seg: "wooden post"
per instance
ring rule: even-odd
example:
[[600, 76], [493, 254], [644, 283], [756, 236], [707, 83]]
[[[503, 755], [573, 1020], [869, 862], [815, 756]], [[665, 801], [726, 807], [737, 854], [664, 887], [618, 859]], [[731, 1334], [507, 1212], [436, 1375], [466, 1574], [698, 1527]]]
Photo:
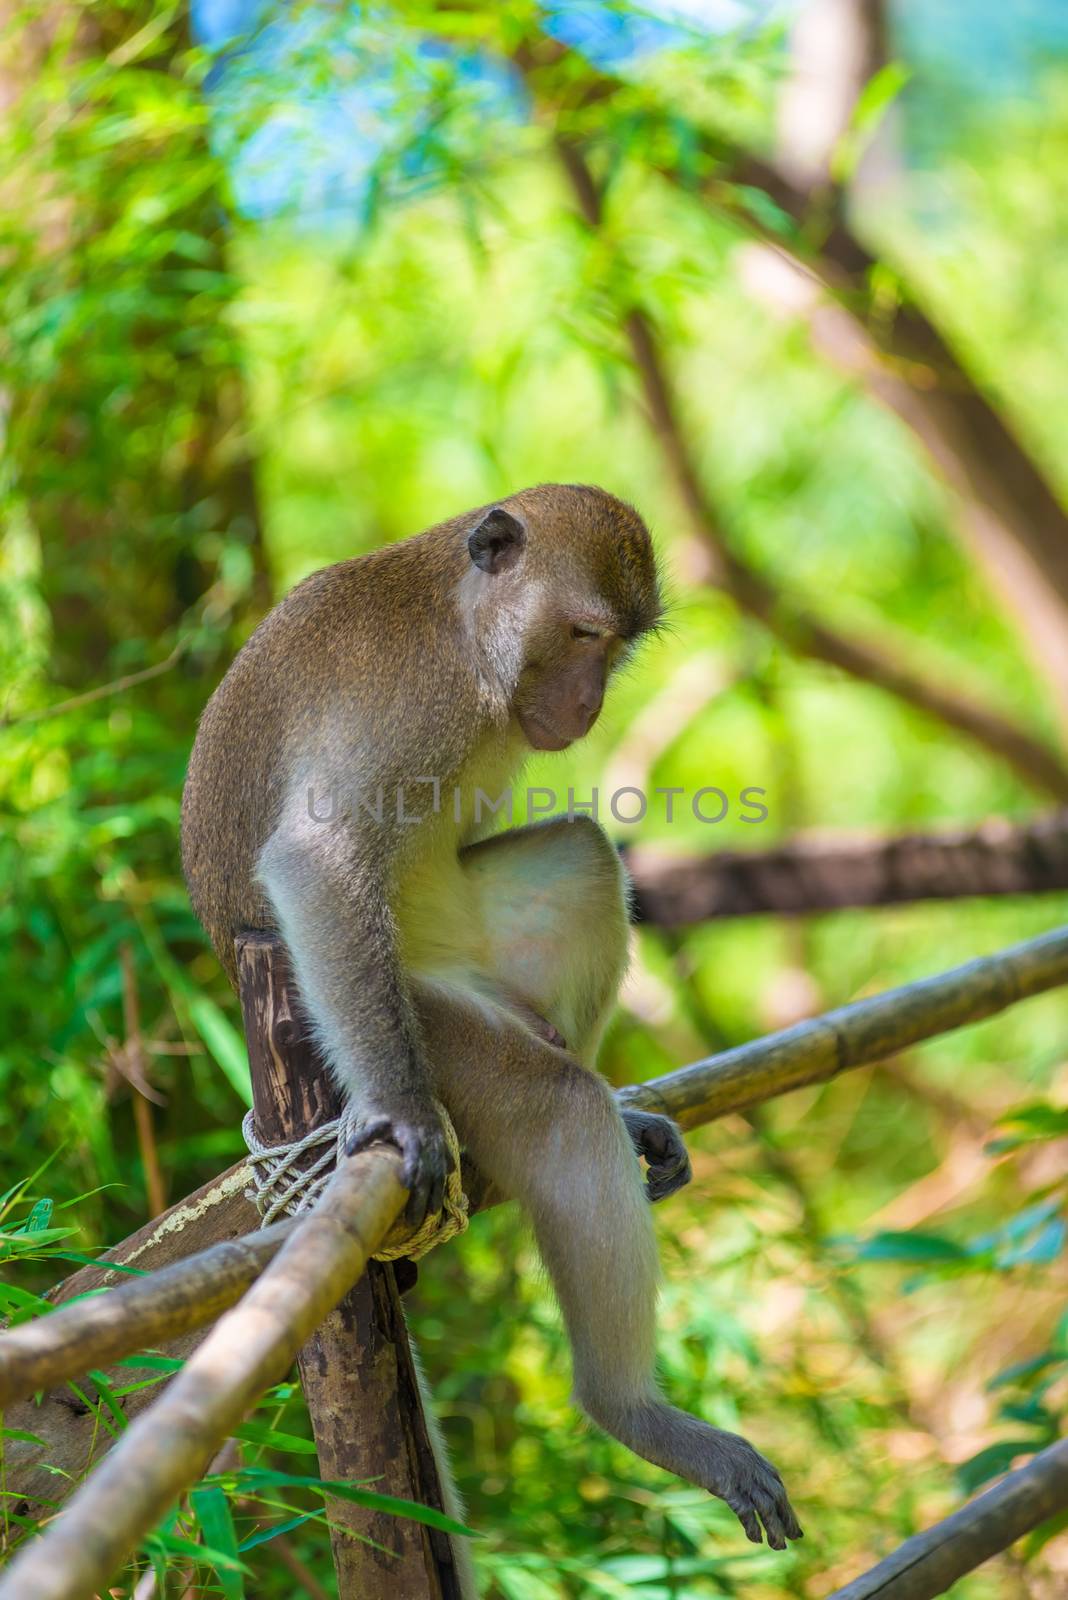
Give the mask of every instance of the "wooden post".
[[[393, 1264], [371, 1262], [368, 1271], [302, 1349], [297, 1360], [317, 1446], [320, 1476], [325, 1480], [371, 1480], [375, 1490], [444, 1510], [442, 1488], [428, 1432]], [[249, 1051], [257, 1133], [266, 1144], [291, 1141], [338, 1114], [341, 1102], [302, 1021], [283, 946], [270, 934], [248, 932], [237, 939], [240, 992]], [[327, 1503], [340, 1600], [461, 1600], [449, 1537], [419, 1524], [333, 1499]]]

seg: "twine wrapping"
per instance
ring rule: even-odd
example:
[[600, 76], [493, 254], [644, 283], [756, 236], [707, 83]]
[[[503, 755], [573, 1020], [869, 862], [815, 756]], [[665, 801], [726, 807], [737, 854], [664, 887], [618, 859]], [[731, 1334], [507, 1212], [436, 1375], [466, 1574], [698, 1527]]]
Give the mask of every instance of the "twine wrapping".
[[[347, 1105], [338, 1118], [325, 1122], [297, 1140], [266, 1146], [256, 1134], [254, 1112], [248, 1111], [242, 1121], [242, 1133], [246, 1144], [253, 1186], [245, 1195], [256, 1207], [264, 1228], [284, 1215], [294, 1216], [311, 1209], [320, 1197], [360, 1120], [352, 1107]], [[461, 1186], [459, 1141], [446, 1109], [438, 1103], [443, 1128], [454, 1166], [447, 1179], [442, 1211], [425, 1219], [418, 1230], [391, 1244], [388, 1240], [373, 1258], [377, 1260], [418, 1259], [436, 1246], [468, 1228], [469, 1204]], [[307, 1165], [301, 1165], [302, 1158], [313, 1151], [320, 1151]]]

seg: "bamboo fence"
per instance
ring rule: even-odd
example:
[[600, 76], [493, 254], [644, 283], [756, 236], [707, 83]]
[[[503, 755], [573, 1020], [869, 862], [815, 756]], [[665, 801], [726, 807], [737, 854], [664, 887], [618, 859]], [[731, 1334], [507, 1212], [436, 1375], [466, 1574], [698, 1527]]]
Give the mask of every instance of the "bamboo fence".
[[[250, 1169], [241, 1162], [57, 1287], [53, 1313], [0, 1334], [0, 1401], [6, 1426], [42, 1442], [8, 1441], [3, 1488], [9, 1508], [24, 1516], [43, 1502], [57, 1511], [0, 1574], [0, 1600], [92, 1600], [173, 1503], [196, 1483], [260, 1395], [298, 1360], [324, 1482], [376, 1479], [377, 1490], [430, 1507], [428, 1524], [334, 1498], [328, 1505], [339, 1600], [458, 1600], [462, 1589], [457, 1539], [446, 1534], [447, 1490], [439, 1480], [399, 1295], [405, 1267], [371, 1260], [388, 1236], [394, 1243], [405, 1197], [396, 1151], [382, 1145], [340, 1162], [324, 1194], [307, 1214], [260, 1229], [246, 1194]], [[880, 1060], [920, 1041], [991, 1015], [1068, 982], [1068, 929], [1061, 929], [931, 978], [878, 995], [619, 1092], [622, 1102], [664, 1111], [689, 1128]], [[830, 1600], [925, 1600], [1068, 1506], [1068, 1441], [1061, 1441], [840, 1590]], [[291, 1141], [338, 1114], [334, 1091], [296, 1021], [295, 994], [281, 948], [265, 934], [239, 940], [239, 966], [258, 1135], [267, 1143]], [[79, 1379], [149, 1346], [185, 1358], [181, 1371], [158, 1389], [129, 1394], [126, 1429], [114, 1440], [71, 1405], [66, 1380]], [[474, 1206], [496, 1203], [476, 1172], [465, 1167], [464, 1184]], [[132, 1266], [148, 1275], [131, 1277], [116, 1269]]]

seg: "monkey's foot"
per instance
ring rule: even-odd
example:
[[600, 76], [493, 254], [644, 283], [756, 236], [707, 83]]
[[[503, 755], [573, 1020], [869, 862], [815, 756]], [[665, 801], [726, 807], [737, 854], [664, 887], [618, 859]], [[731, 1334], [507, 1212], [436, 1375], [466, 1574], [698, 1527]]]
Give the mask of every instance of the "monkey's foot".
[[692, 1174], [688, 1153], [678, 1125], [668, 1117], [633, 1107], [626, 1107], [621, 1110], [622, 1118], [638, 1155], [646, 1160], [648, 1168], [646, 1190], [647, 1198], [654, 1203], [666, 1198], [689, 1182]]
[[638, 1455], [722, 1499], [737, 1516], [749, 1541], [760, 1544], [765, 1534], [772, 1549], [785, 1550], [787, 1541], [804, 1537], [778, 1471], [744, 1437], [712, 1427], [654, 1396], [635, 1404], [617, 1396], [615, 1403], [599, 1392], [596, 1378], [577, 1398], [592, 1419]]
[[707, 1477], [702, 1474], [703, 1484], [712, 1494], [724, 1500], [739, 1519], [748, 1539], [757, 1544], [762, 1542], [761, 1523], [770, 1547], [779, 1550], [786, 1549], [787, 1541], [803, 1538], [803, 1532], [789, 1500], [783, 1480], [773, 1465], [740, 1436], [719, 1430], [711, 1430], [715, 1438]]

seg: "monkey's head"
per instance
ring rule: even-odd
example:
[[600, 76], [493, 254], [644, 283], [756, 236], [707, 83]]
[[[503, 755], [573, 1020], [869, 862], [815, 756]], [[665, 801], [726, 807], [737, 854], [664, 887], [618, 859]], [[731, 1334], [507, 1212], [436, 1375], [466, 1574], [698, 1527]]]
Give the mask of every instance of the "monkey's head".
[[662, 610], [656, 559], [647, 527], [634, 509], [600, 489], [585, 486], [545, 485], [519, 493], [482, 513], [467, 535], [467, 550], [481, 598], [494, 614], [497, 661], [507, 661], [511, 711], [532, 749], [557, 752], [588, 733], [600, 713], [609, 676], [639, 639], [657, 624]]

